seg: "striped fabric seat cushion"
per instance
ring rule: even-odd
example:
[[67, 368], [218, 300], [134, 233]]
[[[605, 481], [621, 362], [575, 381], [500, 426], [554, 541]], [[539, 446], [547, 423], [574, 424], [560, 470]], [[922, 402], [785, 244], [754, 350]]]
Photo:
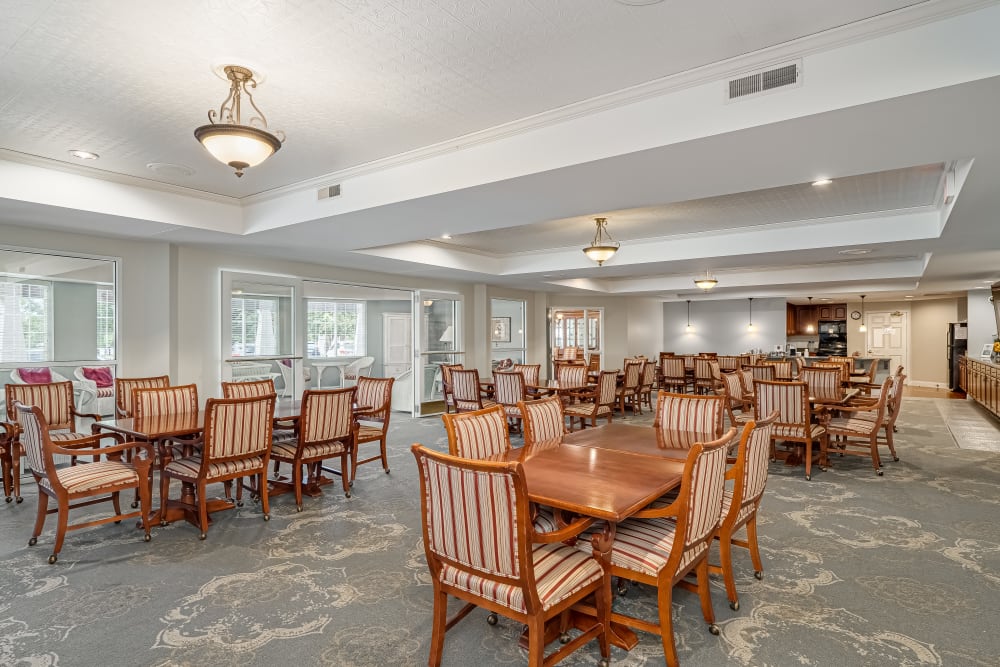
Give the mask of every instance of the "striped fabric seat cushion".
[[544, 506], [539, 506], [533, 519], [533, 526], [535, 531], [540, 532], [549, 532], [557, 530], [558, 526], [552, 509]]
[[[131, 465], [113, 461], [103, 461], [59, 469], [55, 471], [60, 483], [69, 493], [74, 494], [92, 492], [96, 493], [108, 488], [131, 484], [138, 484], [138, 475]], [[43, 476], [38, 483], [47, 490], [52, 491], [52, 487], [49, 478]]]
[[[258, 470], [264, 465], [262, 457], [252, 457], [233, 461], [212, 463], [209, 468], [207, 479], [215, 478], [245, 471]], [[201, 456], [192, 456], [171, 461], [163, 470], [174, 477], [188, 479], [196, 479], [203, 463]]]
[[[722, 517], [728, 517], [732, 504], [733, 496], [732, 491], [728, 490], [723, 494], [722, 509]], [[754, 511], [753, 503], [742, 507], [739, 511], [736, 521], [737, 524], [741, 523], [747, 519]]]
[[[564, 407], [564, 414], [578, 416], [590, 416], [594, 414], [594, 406], [591, 404], [575, 404]], [[599, 405], [596, 414], [598, 416], [606, 415], [611, 413], [611, 407], [607, 405]]]
[[[533, 547], [532, 555], [538, 595], [543, 609], [548, 609], [583, 587], [601, 578], [603, 574], [601, 566], [589, 553], [561, 544], [540, 544]], [[523, 590], [519, 587], [501, 583], [462, 571], [445, 564], [441, 572], [441, 581], [519, 612], [526, 612]]]
[[852, 418], [835, 418], [830, 420], [827, 428], [833, 434], [849, 434], [863, 436], [867, 437], [876, 429], [877, 421], [866, 419]]
[[62, 431], [58, 432], [50, 432], [50, 438], [52, 442], [57, 444], [90, 437], [90, 434], [75, 432]]
[[272, 430], [272, 448], [275, 444], [282, 443], [290, 443], [294, 444], [297, 443], [298, 437], [297, 433], [291, 429]]
[[[804, 438], [806, 434], [804, 426], [792, 424], [774, 424], [772, 432], [772, 436], [776, 438]], [[816, 424], [810, 424], [810, 435], [814, 440], [824, 434], [825, 430], [823, 426]]]
[[[665, 567], [674, 544], [676, 524], [672, 519], [662, 518], [653, 519], [630, 519], [618, 524], [611, 555], [612, 564], [629, 570], [636, 571], [655, 577]], [[683, 557], [679, 567], [683, 569], [708, 549], [710, 542], [706, 542], [693, 549], [688, 549]], [[579, 539], [576, 547], [589, 552], [592, 548], [590, 542]]]
[[359, 427], [358, 442], [364, 442], [381, 439], [383, 432], [381, 427], [377, 427], [365, 425]]
[[[468, 401], [455, 399], [455, 405], [458, 410], [472, 411], [480, 409], [480, 407], [478, 403], [474, 401]], [[488, 399], [482, 399], [482, 408], [488, 408], [498, 404], [495, 401]]]
[[[335, 441], [330, 443], [314, 444], [308, 444], [303, 447], [302, 459], [311, 459], [341, 454], [345, 449], [344, 444], [340, 441]], [[272, 448], [272, 457], [277, 457], [290, 460], [295, 458], [297, 447], [297, 443], [294, 442], [290, 443], [281, 443], [275, 444]]]

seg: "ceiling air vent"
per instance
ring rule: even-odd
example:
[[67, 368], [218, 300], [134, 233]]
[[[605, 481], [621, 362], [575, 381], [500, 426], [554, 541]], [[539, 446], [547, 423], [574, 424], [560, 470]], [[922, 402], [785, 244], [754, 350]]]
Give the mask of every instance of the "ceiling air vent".
[[319, 200], [341, 196], [341, 185], [336, 183], [336, 185], [328, 186], [321, 188], [317, 191], [318, 198]]
[[728, 91], [727, 101], [756, 95], [779, 88], [801, 84], [801, 63], [790, 63], [749, 73], [728, 81]]

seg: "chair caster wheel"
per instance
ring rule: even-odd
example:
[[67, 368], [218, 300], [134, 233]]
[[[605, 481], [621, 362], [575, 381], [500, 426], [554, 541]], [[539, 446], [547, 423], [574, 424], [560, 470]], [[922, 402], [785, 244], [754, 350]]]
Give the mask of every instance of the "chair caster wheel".
[[[390, 473], [390, 469], [386, 468], [385, 471], [386, 474], [389, 474]], [[897, 458], [896, 460], [898, 460]]]
[[23, 497], [17, 497], [15, 500], [16, 504], [19, 504], [23, 502]]
[[30, 546], [35, 546], [37, 543], [37, 537], [33, 537], [29, 539], [28, 544]]
[[8, 503], [12, 502], [13, 498], [11, 497], [6, 497], [5, 500], [6, 503]]
[[763, 576], [763, 572], [761, 571], [755, 571], [754, 573], [754, 577], [758, 580], [762, 580]]
[[738, 599], [737, 601], [730, 602], [729, 607], [734, 611], [738, 611], [740, 607], [740, 605]]
[[144, 542], [148, 542], [151, 541], [151, 536], [149, 533], [145, 533], [143, 538]]
[[296, 507], [296, 512], [300, 512], [299, 513], [303, 511], [303, 507], [300, 505]]
[[602, 658], [598, 663], [599, 667], [610, 667], [610, 660], [606, 658]]
[[488, 614], [486, 621], [489, 625], [493, 626], [497, 625], [498, 621], [498, 615], [493, 612]]
[[559, 642], [564, 645], [568, 643], [571, 639], [569, 633], [565, 633], [565, 632], [560, 634], [559, 638]]
[[882, 469], [878, 469], [876, 472], [877, 475], [879, 476], [883, 476], [883, 471]]
[[898, 462], [899, 460], [898, 456], [894, 456], [893, 459], [894, 462]]
[[48, 560], [48, 564], [55, 564], [57, 561], [57, 554], [53, 554], [49, 556]]
[[133, 501], [130, 506], [134, 509], [139, 507], [139, 502], [137, 501]]
[[718, 626], [714, 623], [709, 625], [709, 631], [712, 635], [716, 635], [717, 637], [720, 633], [720, 630]]
[[811, 479], [811, 475], [806, 475], [805, 477], [806, 481], [810, 481]]
[[265, 521], [269, 521], [270, 519], [271, 518], [269, 513], [265, 514], [264, 513], [263, 517]]
[[116, 520], [118, 521], [114, 521], [114, 524], [118, 525], [121, 524], [121, 520]]
[[236, 507], [243, 507], [244, 505], [243, 501], [239, 501], [236, 503]]
[[617, 594], [621, 596], [626, 596], [629, 589], [628, 582], [620, 580], [617, 587]]
[[207, 537], [207, 533], [203, 533], [200, 533], [199, 538], [201, 540], [205, 540]]
[[346, 492], [345, 495], [346, 498], [350, 498], [351, 497], [351, 493], [350, 492]]

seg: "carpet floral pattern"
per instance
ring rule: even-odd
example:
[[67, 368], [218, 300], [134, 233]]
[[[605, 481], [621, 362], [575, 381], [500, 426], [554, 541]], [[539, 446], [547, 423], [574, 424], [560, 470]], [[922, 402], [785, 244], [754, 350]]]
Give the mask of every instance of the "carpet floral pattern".
[[[298, 514], [290, 494], [272, 499], [272, 521], [264, 522], [255, 503], [217, 516], [205, 541], [185, 522], [155, 529], [150, 544], [130, 525], [109, 525], [70, 533], [56, 566], [46, 565], [56, 520], [52, 516], [36, 547], [27, 547], [37, 502], [33, 483], [25, 480], [25, 503], [0, 506], [0, 664], [37, 667], [88, 665], [426, 665], [431, 625], [431, 586], [422, 548], [417, 476], [409, 445], [416, 441], [445, 451], [446, 441], [440, 419], [396, 419], [390, 435], [390, 476], [374, 464], [362, 466], [351, 498], [345, 498], [337, 483], [324, 488], [324, 496], [307, 500]], [[721, 581], [713, 578], [713, 598], [720, 636], [707, 633], [696, 596], [678, 589], [673, 596], [678, 653], [683, 665], [997, 665], [1000, 639], [992, 629], [1000, 609], [1000, 455], [958, 448], [932, 399], [905, 399], [896, 442], [901, 461], [884, 460], [884, 477], [875, 476], [867, 459], [834, 456], [832, 468], [805, 481], [802, 470], [773, 462], [758, 524], [765, 576], [757, 581], [746, 550], [734, 550], [740, 610], [729, 609]], [[447, 634], [444, 665], [526, 665], [526, 656], [516, 645], [521, 626], [505, 619], [491, 628], [484, 612], [472, 614]], [[625, 667], [664, 664], [660, 638], [640, 632], [640, 644], [630, 652], [614, 649], [611, 662]], [[635, 584], [614, 605], [628, 613], [654, 619], [657, 603], [653, 589]], [[593, 642], [562, 664], [595, 666], [601, 656]], [[650, 414], [628, 420], [650, 424]]]

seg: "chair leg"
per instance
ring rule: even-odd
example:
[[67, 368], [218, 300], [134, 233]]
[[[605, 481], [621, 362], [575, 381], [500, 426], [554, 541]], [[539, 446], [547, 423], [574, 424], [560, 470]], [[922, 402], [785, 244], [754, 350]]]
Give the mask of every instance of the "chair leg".
[[432, 635], [430, 651], [428, 662], [430, 667], [439, 667], [442, 657], [447, 618], [447, 594], [439, 589], [439, 584], [435, 581], [434, 586], [433, 620], [432, 623]]
[[886, 434], [886, 442], [890, 452], [892, 456], [893, 461], [900, 461], [896, 453], [894, 446], [894, 437], [893, 439], [894, 426], [890, 428], [891, 427], [885, 426], [884, 430]]
[[347, 451], [344, 451], [341, 455], [341, 476], [345, 497], [349, 498], [351, 496], [350, 489], [351, 480], [348, 471], [350, 470], [349, 465], [349, 455]]
[[754, 575], [758, 580], [762, 579], [763, 573], [763, 567], [757, 538], [756, 511], [750, 518], [746, 524], [747, 541], [754, 569]]
[[200, 532], [200, 539], [204, 540], [207, 536], [208, 526], [207, 489], [207, 484], [205, 480], [199, 480], [197, 484], [196, 491], [197, 496], [196, 500], [199, 516]]
[[719, 546], [722, 572], [727, 596], [729, 600], [731, 609], [735, 610], [739, 610], [739, 602], [735, 582], [732, 559], [732, 534], [720, 531], [719, 536]]
[[140, 517], [144, 532], [144, 537], [145, 541], [150, 541], [151, 524], [150, 520], [151, 506], [151, 489], [149, 483], [142, 483], [142, 476], [140, 476], [140, 482], [137, 487], [136, 492], [138, 496], [140, 511]]
[[528, 626], [529, 639], [528, 656], [528, 663], [529, 667], [542, 667], [544, 663], [544, 650], [545, 620], [540, 616], [536, 616], [529, 621]]
[[293, 468], [292, 477], [292, 481], [295, 497], [296, 506], [298, 512], [302, 512], [302, 469], [303, 465], [301, 461], [295, 460], [292, 464]]
[[812, 452], [812, 439], [808, 438], [804, 444], [805, 452], [805, 480], [811, 480]]
[[164, 474], [161, 470], [160, 477], [160, 524], [166, 526], [167, 522], [165, 518], [168, 504], [168, 499], [170, 479], [168, 475]]
[[[358, 465], [358, 448], [357, 443], [351, 453], [350, 460], [351, 458], [351, 471], [350, 475], [352, 480], [356, 478], [356, 474]], [[346, 473], [346, 468], [342, 472]]]
[[883, 473], [881, 466], [880, 458], [877, 441], [877, 430], [872, 433], [870, 441], [870, 447], [873, 466], [877, 475], [881, 476]]
[[68, 521], [69, 505], [68, 500], [57, 499], [58, 504], [57, 523], [57, 531], [53, 551], [49, 558], [49, 564], [54, 564], [63, 545], [67, 529]]
[[38, 504], [35, 524], [32, 536], [29, 542], [29, 546], [34, 546], [37, 542], [37, 538], [42, 532], [47, 514], [49, 495], [39, 490], [38, 497]]
[[718, 635], [720, 631], [715, 624], [714, 608], [712, 604], [709, 577], [707, 552], [696, 567], [697, 587], [704, 619], [709, 625], [709, 631], [714, 635]]
[[16, 503], [20, 503], [24, 500], [20, 492], [20, 469], [21, 451], [19, 443], [13, 444], [11, 468], [13, 493], [14, 497]]
[[679, 667], [679, 661], [676, 650], [672, 622], [672, 587], [669, 581], [659, 583], [657, 590], [657, 600], [660, 631], [665, 660], [668, 667]]
[[264, 521], [269, 521], [270, 517], [269, 500], [269, 495], [267, 491], [266, 472], [266, 466], [259, 474], [255, 476], [259, 485], [261, 503], [263, 514]]
[[[380, 446], [380, 452], [381, 460], [385, 473], [389, 475], [390, 471], [387, 459], [387, 438], [384, 434], [379, 442]], [[352, 476], [353, 479], [353, 473]]]

